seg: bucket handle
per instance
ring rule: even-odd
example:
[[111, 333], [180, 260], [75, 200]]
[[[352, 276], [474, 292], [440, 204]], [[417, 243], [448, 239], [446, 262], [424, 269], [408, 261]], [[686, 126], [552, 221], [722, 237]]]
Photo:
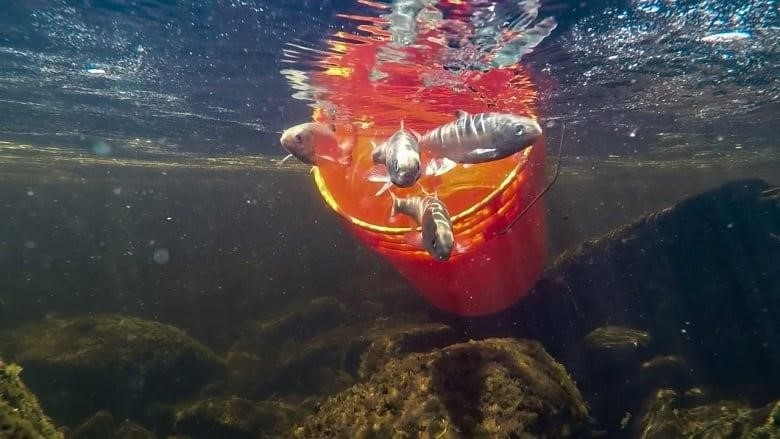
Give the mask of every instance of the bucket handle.
[[560, 142], [557, 155], [557, 166], [552, 180], [547, 184], [543, 190], [534, 197], [531, 201], [518, 215], [515, 219], [511, 221], [505, 229], [504, 229], [496, 234], [503, 235], [507, 233], [523, 216], [553, 185], [556, 182], [560, 172], [565, 128], [565, 124], [563, 121], [562, 124], [560, 138]]

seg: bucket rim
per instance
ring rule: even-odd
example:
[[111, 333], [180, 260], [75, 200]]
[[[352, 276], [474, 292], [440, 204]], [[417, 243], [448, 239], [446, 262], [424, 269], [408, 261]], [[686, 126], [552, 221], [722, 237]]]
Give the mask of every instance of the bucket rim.
[[[348, 214], [342, 209], [328, 188], [324, 178], [318, 167], [314, 166], [312, 172], [318, 191], [329, 207], [343, 218], [347, 220], [354, 225], [371, 232], [389, 235], [400, 235], [422, 229], [421, 226], [407, 227], [392, 227], [376, 225], [360, 219]], [[510, 185], [525, 169], [529, 161], [531, 150], [534, 148], [540, 147], [540, 143], [535, 143], [531, 146], [509, 157], [515, 157], [520, 153], [523, 158], [508, 173], [498, 186], [481, 200], [459, 213], [451, 217], [451, 221], [453, 225], [460, 221], [481, 210], [493, 201], [507, 189]]]

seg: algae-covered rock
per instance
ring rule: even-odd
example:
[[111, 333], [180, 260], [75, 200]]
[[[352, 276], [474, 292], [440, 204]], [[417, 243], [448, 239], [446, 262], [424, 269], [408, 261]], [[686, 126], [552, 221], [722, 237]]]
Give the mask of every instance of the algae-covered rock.
[[321, 297], [313, 300], [305, 306], [270, 320], [250, 323], [233, 345], [227, 355], [228, 372], [230, 377], [227, 384], [228, 390], [243, 396], [255, 397], [267, 394], [267, 390], [275, 384], [278, 377], [277, 355], [283, 346], [309, 339], [318, 333], [328, 331], [343, 324], [346, 320], [344, 306], [337, 300], [331, 297]]
[[319, 332], [328, 330], [343, 324], [346, 320], [345, 307], [336, 299], [332, 297], [321, 297], [313, 300], [306, 306], [294, 310], [289, 313], [267, 322], [263, 322], [255, 326], [249, 326], [268, 343], [282, 343], [297, 340], [307, 339]]
[[597, 354], [610, 355], [614, 355], [620, 357], [630, 355], [640, 350], [646, 349], [652, 339], [648, 332], [638, 329], [616, 326], [606, 326], [597, 328], [592, 331], [586, 336], [584, 341], [587, 349]]
[[622, 380], [626, 376], [634, 372], [647, 354], [651, 338], [649, 333], [639, 329], [617, 326], [607, 326], [594, 329], [585, 337], [582, 348], [587, 366], [591, 371], [597, 371], [606, 382], [613, 380]]
[[80, 425], [68, 433], [68, 439], [99, 439], [112, 437], [115, 430], [116, 429], [114, 417], [109, 412], [101, 410], [96, 413], [87, 419]]
[[259, 402], [233, 397], [226, 398], [215, 398], [197, 402], [185, 408], [177, 413], [174, 429], [177, 433], [194, 439], [203, 438], [273, 438], [286, 437], [291, 426], [302, 418], [304, 414], [301, 410], [283, 403], [266, 401]]
[[66, 424], [76, 424], [85, 417], [101, 409], [106, 409], [117, 415], [136, 416], [149, 401], [166, 401], [194, 392], [221, 373], [224, 367], [222, 360], [204, 346], [172, 326], [130, 317], [104, 315], [64, 319], [49, 319], [8, 332], [0, 336], [0, 348], [7, 356], [20, 363], [25, 369], [25, 378], [53, 417]]
[[641, 365], [639, 377], [642, 388], [646, 389], [669, 388], [683, 391], [690, 388], [693, 383], [693, 378], [690, 371], [690, 368], [684, 359], [676, 355], [667, 355], [663, 356], [657, 356], [645, 362]]
[[119, 426], [115, 432], [111, 437], [115, 439], [154, 439], [157, 437], [148, 430], [139, 425], [125, 419]]
[[441, 323], [392, 322], [380, 320], [338, 327], [313, 335], [310, 339], [295, 341], [275, 346], [260, 340], [253, 345], [245, 339], [237, 342], [228, 355], [229, 373], [228, 389], [241, 396], [252, 398], [262, 398], [273, 393], [303, 395], [328, 394], [342, 390], [381, 367], [390, 358], [404, 353], [424, 351], [448, 345], [460, 340], [452, 328]]
[[126, 419], [121, 422], [117, 422], [113, 415], [105, 411], [99, 411], [90, 417], [67, 435], [67, 439], [104, 439], [108, 438], [117, 439], [154, 439], [156, 436], [145, 428]]
[[5, 364], [0, 359], [0, 437], [11, 439], [39, 439], [62, 438], [63, 436], [53, 425], [40, 408], [37, 398], [20, 379], [21, 368], [14, 364]]
[[321, 407], [319, 412], [308, 417], [294, 430], [294, 436], [300, 438], [327, 438], [412, 437], [427, 438], [570, 437], [582, 428], [587, 414], [581, 395], [562, 366], [549, 356], [538, 342], [509, 339], [489, 339], [484, 341], [463, 343], [425, 353], [415, 353], [390, 360], [368, 380], [329, 398]]
[[780, 437], [780, 400], [759, 408], [750, 408], [743, 404], [732, 401], [720, 401], [690, 408], [678, 408], [677, 393], [670, 389], [660, 389], [647, 402], [644, 413], [641, 418], [639, 436], [643, 439], [663, 439], [675, 437], [688, 438], [709, 438], [770, 439]]

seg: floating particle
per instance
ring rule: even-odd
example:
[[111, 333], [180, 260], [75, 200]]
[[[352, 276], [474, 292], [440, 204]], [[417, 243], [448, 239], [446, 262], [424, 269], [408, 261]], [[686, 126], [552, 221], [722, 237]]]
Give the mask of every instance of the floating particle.
[[111, 154], [111, 147], [103, 141], [96, 141], [91, 145], [91, 149], [94, 154], [102, 156], [107, 156]]
[[154, 250], [153, 257], [154, 262], [160, 265], [164, 265], [168, 263], [170, 259], [170, 255], [167, 249], [163, 248], [159, 248]]

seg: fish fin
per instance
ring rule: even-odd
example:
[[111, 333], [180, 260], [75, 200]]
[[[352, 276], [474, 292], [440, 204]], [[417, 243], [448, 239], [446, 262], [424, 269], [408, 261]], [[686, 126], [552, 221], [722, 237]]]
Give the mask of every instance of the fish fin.
[[277, 165], [280, 166], [284, 164], [287, 160], [293, 157], [293, 154], [289, 154], [277, 162]]
[[404, 241], [408, 244], [415, 247], [421, 248], [423, 247], [422, 232], [418, 231], [414, 231], [412, 232], [408, 232], [403, 235]]
[[431, 159], [428, 163], [424, 171], [424, 175], [429, 176], [440, 176], [452, 170], [458, 164], [453, 160], [446, 158]]
[[367, 180], [371, 182], [379, 182], [384, 183], [390, 181], [390, 177], [386, 167], [382, 164], [378, 164], [371, 167], [367, 172]]
[[383, 185], [375, 194], [375, 196], [379, 196], [380, 195], [386, 191], [388, 191], [393, 184], [391, 181], [388, 181], [383, 184]]
[[422, 136], [416, 131], [412, 129], [410, 129], [410, 132], [415, 136], [417, 141], [419, 142], [422, 138]]
[[455, 113], [456, 119], [458, 119], [469, 116], [468, 115], [468, 113], [466, 111], [462, 110], [458, 109], [460, 110], [456, 110]]
[[430, 196], [438, 199], [437, 189], [436, 191], [435, 189], [433, 193], [429, 192], [418, 182], [418, 186], [419, 186], [422, 193], [426, 196]]
[[453, 252], [457, 254], [462, 254], [466, 253], [475, 248], [475, 240], [472, 239], [463, 244], [461, 241], [456, 241], [453, 248]]
[[309, 172], [310, 174], [314, 172], [315, 168], [315, 166], [312, 166]]

